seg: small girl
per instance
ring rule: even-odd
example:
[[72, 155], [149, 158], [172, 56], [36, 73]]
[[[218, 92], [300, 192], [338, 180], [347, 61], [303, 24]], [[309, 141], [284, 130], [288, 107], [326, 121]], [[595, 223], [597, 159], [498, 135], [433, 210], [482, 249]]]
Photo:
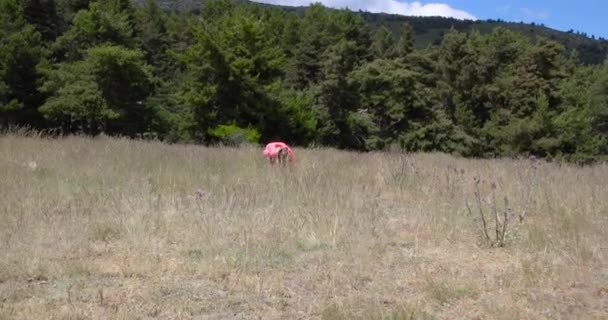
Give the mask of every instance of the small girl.
[[295, 155], [293, 151], [286, 143], [282, 142], [272, 142], [267, 144], [263, 152], [263, 155], [268, 158], [271, 164], [278, 160], [279, 164], [285, 164], [289, 158], [290, 164], [293, 164], [295, 160]]

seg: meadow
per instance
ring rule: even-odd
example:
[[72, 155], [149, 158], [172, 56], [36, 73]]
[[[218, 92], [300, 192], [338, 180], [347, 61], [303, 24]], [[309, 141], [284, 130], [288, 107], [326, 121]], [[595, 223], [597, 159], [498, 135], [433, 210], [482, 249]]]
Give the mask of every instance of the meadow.
[[[262, 156], [260, 147], [227, 148], [180, 145], [104, 137], [90, 138], [74, 136], [54, 140], [29, 134], [8, 134], [0, 137], [0, 319], [608, 319], [608, 164], [580, 166], [522, 159], [465, 159], [444, 154], [358, 153], [324, 149], [296, 149], [297, 163], [291, 168], [271, 167]], [[483, 232], [480, 210], [484, 213], [487, 234]]]

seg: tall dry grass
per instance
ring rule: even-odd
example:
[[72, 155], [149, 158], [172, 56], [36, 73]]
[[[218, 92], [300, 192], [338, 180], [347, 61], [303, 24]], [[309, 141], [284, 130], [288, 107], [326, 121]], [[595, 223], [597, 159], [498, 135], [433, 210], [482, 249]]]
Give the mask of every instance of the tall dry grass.
[[[608, 166], [579, 167], [521, 160], [466, 160], [442, 154], [351, 153], [325, 149], [297, 150], [297, 164], [292, 168], [269, 167], [258, 148], [208, 148], [119, 139], [71, 137], [56, 140], [10, 133], [0, 138], [0, 319], [492, 319], [606, 319], [608, 315]], [[504, 247], [492, 247], [480, 230], [479, 208], [485, 211], [493, 233], [494, 209], [509, 211]], [[475, 178], [479, 179], [477, 196]]]

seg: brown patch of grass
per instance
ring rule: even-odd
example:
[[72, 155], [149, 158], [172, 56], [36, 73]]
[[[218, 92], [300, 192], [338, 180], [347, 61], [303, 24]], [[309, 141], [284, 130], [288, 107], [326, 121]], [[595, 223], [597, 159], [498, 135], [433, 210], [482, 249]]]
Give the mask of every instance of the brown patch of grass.
[[392, 308], [388, 307], [382, 303], [378, 305], [370, 304], [369, 302], [359, 301], [358, 303], [350, 305], [339, 305], [333, 304], [325, 307], [321, 313], [321, 319], [326, 320], [360, 319], [381, 320], [431, 320], [435, 319], [432, 315], [428, 314], [420, 305], [408, 304]]
[[480, 296], [480, 291], [475, 285], [467, 283], [459, 283], [451, 280], [433, 279], [426, 279], [427, 283], [425, 289], [432, 298], [441, 304], [449, 304], [455, 300], [460, 300], [466, 298], [476, 299]]
[[[352, 153], [326, 149], [297, 150], [299, 163], [293, 168], [269, 167], [257, 148], [209, 148], [120, 139], [69, 137], [57, 140], [13, 134], [0, 138], [0, 319], [122, 319], [141, 318], [186, 319], [225, 318], [388, 319], [543, 319], [558, 318], [599, 319], [608, 317], [604, 302], [607, 295], [608, 191], [605, 187], [608, 170], [606, 164], [584, 167], [503, 159], [489, 160], [466, 160], [442, 154]], [[493, 219], [492, 206], [508, 198], [509, 222], [502, 249], [483, 245], [479, 216], [466, 207], [478, 199]]]

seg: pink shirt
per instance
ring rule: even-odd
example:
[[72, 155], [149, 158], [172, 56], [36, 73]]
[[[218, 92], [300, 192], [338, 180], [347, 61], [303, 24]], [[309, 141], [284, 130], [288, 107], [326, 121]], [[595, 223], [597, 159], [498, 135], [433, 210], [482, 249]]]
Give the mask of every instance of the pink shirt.
[[269, 159], [273, 161], [276, 157], [277, 159], [278, 154], [281, 149], [286, 148], [290, 159], [290, 163], [295, 161], [295, 155], [293, 151], [286, 143], [282, 142], [272, 142], [267, 144], [263, 152], [263, 155]]

